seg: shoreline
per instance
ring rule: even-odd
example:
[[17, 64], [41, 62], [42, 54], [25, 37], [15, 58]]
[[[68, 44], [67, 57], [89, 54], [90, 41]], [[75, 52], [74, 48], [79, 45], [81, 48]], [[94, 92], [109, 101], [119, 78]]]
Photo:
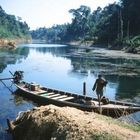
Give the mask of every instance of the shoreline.
[[96, 56], [106, 57], [111, 58], [118, 58], [133, 59], [137, 59], [135, 60], [140, 59], [140, 54], [138, 54], [128, 53], [122, 50], [109, 50], [101, 49], [99, 50], [93, 50], [92, 52], [96, 54]]
[[140, 77], [140, 54], [136, 54], [126, 53], [125, 51], [121, 50], [108, 50], [104, 48], [97, 48], [93, 47], [88, 50], [84, 47], [78, 47], [77, 50], [72, 50], [72, 52], [65, 55], [63, 56], [70, 58], [82, 58], [91, 60], [93, 61], [88, 61], [88, 68], [90, 69], [91, 73], [97, 73], [96, 68], [98, 69], [100, 66], [100, 72], [104, 75], [124, 76], [135, 77]]
[[16, 48], [17, 45], [21, 43], [27, 42], [27, 43], [31, 42], [31, 38], [17, 38], [13, 39], [7, 38], [2, 38], [4, 39], [0, 39], [0, 48], [3, 48], [12, 49]]
[[120, 58], [133, 59], [140, 59], [140, 53], [134, 53], [130, 51], [129, 53], [129, 47], [127, 48], [121, 49], [124, 47], [120, 47], [117, 49], [116, 50], [114, 46], [114, 50], [112, 46], [112, 48], [106, 47], [104, 47], [108, 45], [100, 44], [94, 44], [94, 42], [92, 41], [84, 42], [84, 43], [80, 41], [74, 41], [69, 43], [68, 44], [68, 45], [72, 45], [71, 46], [79, 49], [80, 51], [80, 49], [87, 53], [88, 52], [96, 54], [96, 56], [104, 57], [113, 58], [118, 58], [122, 57]]
[[76, 56], [85, 55], [85, 58], [87, 55], [88, 59], [90, 56], [91, 58], [96, 56], [97, 57], [101, 57], [114, 58], [118, 58], [133, 59], [140, 59], [140, 54], [129, 53], [124, 51], [125, 50], [117, 50], [109, 49], [102, 47], [98, 46], [100, 47], [96, 47], [99, 45], [96, 45], [88, 47], [83, 46], [79, 46], [75, 45], [77, 46], [73, 46], [73, 48], [77, 48], [79, 50], [74, 51], [71, 55]]

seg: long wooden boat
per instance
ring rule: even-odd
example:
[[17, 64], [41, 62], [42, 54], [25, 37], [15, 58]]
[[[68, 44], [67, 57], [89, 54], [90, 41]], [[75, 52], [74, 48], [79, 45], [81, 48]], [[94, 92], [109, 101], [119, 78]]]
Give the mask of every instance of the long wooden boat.
[[17, 94], [19, 94], [23, 96], [40, 104], [41, 105], [53, 104], [59, 106], [68, 106], [77, 108], [83, 110], [88, 111], [92, 111], [100, 113], [104, 115], [110, 116], [113, 117], [118, 117], [139, 111], [140, 111], [140, 105], [135, 104], [116, 101], [109, 101], [109, 103], [107, 104], [103, 104], [102, 101], [100, 107], [96, 98], [89, 97], [68, 92], [58, 90], [40, 86], [40, 85], [33, 83], [29, 83], [22, 81], [23, 82], [15, 83], [15, 84], [18, 90]]

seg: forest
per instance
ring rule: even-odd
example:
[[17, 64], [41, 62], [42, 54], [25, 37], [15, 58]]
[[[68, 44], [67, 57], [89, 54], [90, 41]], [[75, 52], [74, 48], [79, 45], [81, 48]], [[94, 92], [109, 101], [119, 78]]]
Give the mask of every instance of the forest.
[[55, 25], [51, 28], [47, 28], [43, 27], [36, 30], [31, 31], [32, 37], [34, 39], [38, 39], [47, 40], [45, 41], [49, 43], [52, 42], [61, 42], [82, 41], [80, 42], [89, 41], [94, 41], [94, 43], [99, 44], [106, 44], [109, 48], [109, 46], [122, 47], [135, 47], [135, 48], [140, 46], [140, 15], [139, 17], [140, 9], [140, 1], [138, 0], [120, 0], [119, 3], [114, 3], [107, 6], [103, 8], [99, 7], [95, 10], [91, 11], [90, 7], [89, 7], [82, 5], [77, 9], [70, 9], [69, 12], [73, 16], [72, 21], [71, 23], [67, 23], [62, 25]]
[[[50, 28], [42, 27], [39, 28], [31, 31], [26, 22], [22, 22], [22, 20], [20, 17], [16, 17], [13, 15], [8, 15], [0, 6], [0, 38], [16, 38], [16, 37], [20, 38], [27, 37], [31, 35], [33, 40], [34, 39], [45, 40], [46, 43], [67, 43], [77, 41], [83, 42], [87, 41], [91, 41], [95, 44], [103, 44], [107, 46], [108, 47], [112, 47], [120, 49], [120, 48], [127, 47], [132, 48], [132, 50], [139, 47], [140, 45], [140, 15], [139, 17], [140, 9], [140, 1], [138, 0], [120, 0], [120, 1], [116, 3], [110, 4], [103, 8], [99, 7], [95, 10], [93, 11], [92, 12], [90, 7], [83, 5], [82, 5], [77, 9], [70, 9], [68, 14], [72, 14], [72, 19], [71, 23], [66, 23], [62, 25], [55, 25]], [[50, 19], [45, 19], [48, 20]]]
[[28, 24], [25, 22], [20, 21], [23, 20], [19, 17], [15, 17], [14, 15], [10, 15], [5, 12], [0, 5], [0, 39], [9, 39], [22, 38], [29, 37], [30, 35]]

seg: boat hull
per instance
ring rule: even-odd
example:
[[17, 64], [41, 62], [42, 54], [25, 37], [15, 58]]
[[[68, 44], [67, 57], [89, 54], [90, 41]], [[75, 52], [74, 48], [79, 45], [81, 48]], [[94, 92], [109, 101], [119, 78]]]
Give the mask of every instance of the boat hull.
[[[41, 87], [42, 90], [36, 94], [35, 93], [34, 91], [31, 91], [24, 88], [22, 84], [15, 84], [18, 90], [17, 89], [16, 94], [18, 94], [31, 100], [35, 102], [39, 105], [44, 105], [53, 104], [61, 107], [66, 106], [73, 107], [86, 111], [92, 111], [105, 115], [117, 118], [121, 116], [136, 112], [136, 111], [140, 111], [140, 105], [133, 104], [114, 101], [110, 101], [109, 105], [103, 105], [99, 106], [96, 98], [88, 97], [80, 95], [62, 91], [49, 88], [43, 87]], [[80, 103], [75, 101], [78, 100], [82, 100], [86, 102], [92, 101], [96, 103], [97, 104], [92, 105], [88, 105], [85, 103]], [[47, 94], [49, 94], [50, 93], [55, 93], [51, 96], [41, 96]], [[55, 99], [63, 96], [67, 96], [66, 97], [59, 100], [60, 99]], [[69, 98], [73, 98], [69, 100], [64, 100]], [[25, 81], [24, 84], [26, 84]]]

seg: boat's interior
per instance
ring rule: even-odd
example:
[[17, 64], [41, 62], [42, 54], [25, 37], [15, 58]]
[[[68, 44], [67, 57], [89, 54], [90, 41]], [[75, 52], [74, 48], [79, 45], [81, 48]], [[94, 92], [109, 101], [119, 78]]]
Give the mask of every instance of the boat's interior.
[[[47, 98], [55, 100], [61, 101], [65, 102], [64, 101], [75, 103], [81, 104], [89, 106], [99, 106], [99, 103], [97, 99], [95, 98], [85, 96], [81, 95], [68, 92], [66, 92], [62, 91], [49, 88], [43, 87], [39, 85], [34, 83], [29, 83], [31, 84], [23, 82], [20, 85], [23, 89], [33, 94], [34, 94]], [[105, 104], [104, 105], [102, 101], [101, 104], [102, 107], [111, 108], [127, 108], [134, 107], [134, 104], [131, 104], [133, 105], [127, 103], [117, 102], [109, 101], [109, 103]]]
[[[101, 102], [100, 106], [97, 98], [90, 97], [85, 95], [81, 95], [77, 93], [73, 93], [65, 91], [63, 91], [46, 87], [42, 87], [41, 85], [35, 83], [31, 83], [21, 82], [16, 85], [19, 90], [20, 93], [28, 98], [31, 97], [30, 99], [36, 99], [35, 101], [42, 105], [43, 104], [44, 105], [52, 103], [62, 106], [69, 106], [78, 108], [84, 110], [89, 111], [93, 111], [97, 112], [101, 114], [101, 113], [105, 115], [115, 117], [119, 117], [125, 114], [125, 115], [136, 112], [136, 111], [140, 111], [140, 106], [136, 104], [132, 103], [128, 103], [116, 101], [108, 100], [110, 101], [106, 104], [105, 104], [102, 102]], [[40, 100], [40, 103], [38, 101]], [[25, 94], [26, 93], [28, 94]], [[43, 103], [42, 101], [43, 100]], [[42, 104], [41, 103], [42, 102]]]

